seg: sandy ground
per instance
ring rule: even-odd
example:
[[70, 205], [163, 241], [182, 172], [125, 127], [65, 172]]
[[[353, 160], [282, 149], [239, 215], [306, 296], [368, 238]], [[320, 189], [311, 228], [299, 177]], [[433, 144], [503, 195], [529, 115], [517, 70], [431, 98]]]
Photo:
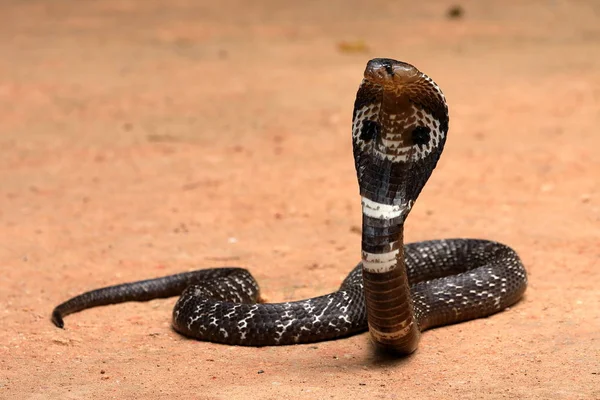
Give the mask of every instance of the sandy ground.
[[[322, 399], [326, 398], [413, 399], [600, 399], [600, 10], [599, 2], [462, 2], [463, 16], [448, 18], [449, 2], [297, 2], [224, 0], [219, 2], [173, 1], [4, 1], [0, 13], [0, 233], [0, 399]], [[98, 308], [67, 317], [67, 330], [56, 329], [48, 320], [53, 306], [71, 296], [101, 286], [205, 267], [239, 265], [250, 268], [270, 302], [307, 298], [334, 290], [359, 258], [360, 205], [350, 146], [350, 120], [354, 97], [367, 59], [384, 56], [409, 61], [434, 78], [446, 93], [451, 109], [451, 128], [445, 154], [408, 219], [407, 241], [449, 237], [481, 237], [507, 242], [519, 251], [531, 276], [525, 299], [510, 310], [494, 317], [428, 331], [414, 356], [395, 360], [375, 353], [366, 334], [331, 342], [280, 348], [241, 348], [186, 340], [169, 328], [173, 299]]]

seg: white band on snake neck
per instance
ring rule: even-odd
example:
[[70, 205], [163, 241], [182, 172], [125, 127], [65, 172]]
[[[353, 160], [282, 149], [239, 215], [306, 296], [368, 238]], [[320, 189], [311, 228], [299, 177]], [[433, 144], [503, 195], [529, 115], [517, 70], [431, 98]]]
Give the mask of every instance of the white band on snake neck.
[[365, 215], [372, 218], [388, 220], [390, 219], [397, 218], [408, 212], [410, 210], [404, 205], [389, 205], [376, 202], [364, 197], [361, 198], [362, 206], [362, 210]]
[[379, 254], [362, 251], [362, 260], [363, 268], [367, 271], [373, 273], [384, 273], [389, 271], [395, 268], [397, 264], [397, 257], [399, 253], [398, 249], [388, 252]]

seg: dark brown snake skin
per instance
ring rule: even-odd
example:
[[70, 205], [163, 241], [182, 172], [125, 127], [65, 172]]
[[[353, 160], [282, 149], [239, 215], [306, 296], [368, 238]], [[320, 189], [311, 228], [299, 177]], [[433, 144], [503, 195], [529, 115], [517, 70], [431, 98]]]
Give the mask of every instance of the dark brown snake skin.
[[374, 59], [368, 62], [355, 102], [352, 133], [355, 162], [363, 207], [362, 260], [350, 273], [336, 292], [323, 296], [294, 302], [271, 304], [259, 303], [259, 286], [247, 270], [239, 268], [218, 268], [201, 270], [103, 288], [84, 293], [57, 306], [51, 315], [54, 325], [63, 328], [63, 316], [88, 308], [128, 301], [142, 301], [180, 295], [173, 312], [173, 328], [184, 335], [201, 340], [235, 345], [262, 346], [306, 343], [343, 337], [369, 329], [374, 342], [385, 349], [400, 354], [409, 354], [417, 348], [420, 332], [429, 328], [489, 316], [515, 303], [522, 297], [527, 285], [526, 272], [518, 256], [511, 248], [496, 242], [473, 239], [446, 239], [403, 244], [404, 222], [420, 192], [436, 165], [444, 146], [448, 129], [448, 109], [442, 92], [431, 79], [411, 65], [389, 59]]

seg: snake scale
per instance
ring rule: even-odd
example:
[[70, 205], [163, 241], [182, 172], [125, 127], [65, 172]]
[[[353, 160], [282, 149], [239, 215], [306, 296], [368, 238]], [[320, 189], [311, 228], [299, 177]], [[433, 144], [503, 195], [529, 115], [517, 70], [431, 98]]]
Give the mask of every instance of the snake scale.
[[521, 299], [527, 285], [526, 272], [516, 252], [502, 243], [476, 239], [446, 239], [403, 244], [404, 223], [415, 201], [435, 167], [445, 144], [449, 119], [445, 97], [435, 82], [410, 64], [383, 58], [369, 60], [355, 100], [352, 130], [353, 150], [362, 204], [362, 260], [350, 273], [337, 291], [323, 296], [286, 303], [260, 303], [258, 284], [247, 270], [240, 268], [212, 268], [102, 288], [81, 294], [57, 306], [51, 315], [54, 325], [63, 328], [63, 316], [92, 307], [129, 301], [143, 301], [180, 295], [173, 311], [173, 328], [184, 335], [201, 340], [236, 345], [259, 346], [284, 345], [329, 340], [368, 330], [374, 342], [389, 352], [408, 354], [417, 349], [420, 333], [425, 329], [488, 316], [503, 310]]

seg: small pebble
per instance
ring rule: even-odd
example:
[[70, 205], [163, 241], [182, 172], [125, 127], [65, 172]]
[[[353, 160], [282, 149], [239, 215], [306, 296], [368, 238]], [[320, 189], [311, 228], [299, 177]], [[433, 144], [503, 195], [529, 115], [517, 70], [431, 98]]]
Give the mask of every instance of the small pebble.
[[369, 49], [368, 45], [362, 40], [357, 40], [353, 41], [345, 41], [339, 42], [337, 46], [339, 51], [343, 53], [368, 53]]
[[464, 15], [464, 9], [459, 5], [453, 5], [447, 10], [447, 14], [446, 14], [449, 19], [458, 19], [463, 17]]
[[352, 233], [361, 234], [362, 232], [361, 228], [357, 226], [351, 226], [350, 228], [350, 232]]

